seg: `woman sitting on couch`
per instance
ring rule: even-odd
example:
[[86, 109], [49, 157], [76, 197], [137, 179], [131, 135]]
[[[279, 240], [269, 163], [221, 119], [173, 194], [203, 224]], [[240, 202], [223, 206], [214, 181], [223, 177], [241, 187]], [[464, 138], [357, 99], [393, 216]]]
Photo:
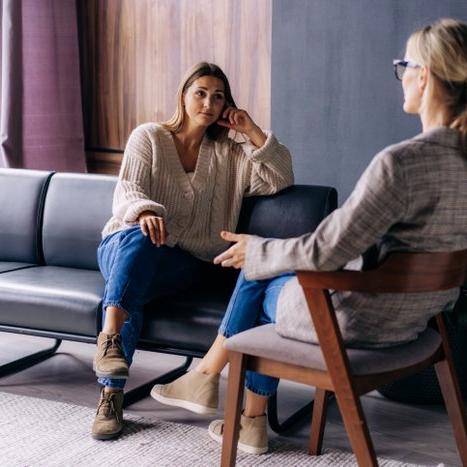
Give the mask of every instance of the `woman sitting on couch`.
[[[122, 412], [123, 390], [142, 327], [144, 305], [151, 300], [192, 287], [202, 271], [226, 246], [228, 242], [218, 237], [222, 229], [235, 230], [244, 196], [273, 194], [293, 183], [291, 157], [286, 147], [280, 144], [272, 133], [261, 131], [245, 110], [236, 108], [227, 78], [217, 65], [202, 62], [189, 70], [179, 86], [176, 112], [170, 121], [161, 124], [149, 123], [138, 126], [132, 133], [127, 143], [113, 201], [113, 216], [104, 227], [103, 238], [98, 250], [98, 263], [105, 280], [103, 303], [103, 329], [99, 336], [94, 366], [99, 383], [103, 386], [91, 435], [97, 439], [110, 439], [119, 435], [123, 426]], [[229, 129], [243, 133], [249, 140], [245, 143], [237, 143], [228, 136]]]

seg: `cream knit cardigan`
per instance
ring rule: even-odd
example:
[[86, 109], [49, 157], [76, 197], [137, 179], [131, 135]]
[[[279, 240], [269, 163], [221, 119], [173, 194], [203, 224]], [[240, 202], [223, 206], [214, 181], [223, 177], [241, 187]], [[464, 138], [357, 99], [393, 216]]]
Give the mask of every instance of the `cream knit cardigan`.
[[143, 211], [149, 210], [164, 218], [168, 235], [165, 243], [171, 247], [176, 245], [203, 260], [209, 261], [228, 247], [228, 243], [220, 238], [221, 230], [235, 231], [243, 198], [247, 196], [272, 194], [285, 188], [293, 183], [291, 156], [286, 147], [280, 144], [272, 133], [266, 131], [267, 139], [262, 148], [256, 148], [250, 143], [238, 143], [229, 138], [221, 142], [209, 140], [206, 136], [202, 139], [195, 171], [191, 179], [183, 169], [171, 133], [156, 123], [146, 123], [137, 127], [131, 134], [126, 147], [113, 201], [113, 216], [106, 224], [102, 233], [103, 237], [135, 225], [138, 217]]

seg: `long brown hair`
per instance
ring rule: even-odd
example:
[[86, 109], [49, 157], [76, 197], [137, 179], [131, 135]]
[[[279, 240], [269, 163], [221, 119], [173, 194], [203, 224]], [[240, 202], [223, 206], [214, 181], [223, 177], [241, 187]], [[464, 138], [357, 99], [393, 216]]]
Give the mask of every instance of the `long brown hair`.
[[[220, 79], [224, 85], [224, 93], [226, 106], [237, 107], [232, 96], [229, 82], [225, 74], [220, 67], [214, 64], [206, 62], [200, 62], [188, 70], [181, 81], [179, 85], [176, 97], [177, 105], [175, 112], [171, 118], [165, 122], [160, 123], [162, 126], [173, 133], [177, 133], [182, 128], [185, 117], [185, 113], [183, 103], [183, 97], [185, 93], [193, 83], [197, 79], [204, 76], [211, 76]], [[206, 134], [210, 139], [215, 140], [221, 139], [227, 136], [229, 129], [213, 123], [206, 129]]]

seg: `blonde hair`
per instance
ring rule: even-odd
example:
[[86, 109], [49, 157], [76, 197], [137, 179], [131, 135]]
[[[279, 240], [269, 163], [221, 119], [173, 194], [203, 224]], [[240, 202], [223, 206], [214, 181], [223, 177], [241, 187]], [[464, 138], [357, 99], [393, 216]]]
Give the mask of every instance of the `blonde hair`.
[[[177, 107], [172, 117], [168, 120], [161, 123], [162, 126], [173, 133], [176, 133], [181, 130], [185, 119], [185, 112], [183, 102], [183, 97], [185, 93], [193, 83], [197, 79], [204, 76], [212, 76], [221, 80], [224, 85], [224, 93], [226, 106], [237, 107], [232, 96], [229, 82], [225, 74], [220, 67], [214, 64], [206, 62], [200, 62], [192, 67], [186, 72], [179, 85], [176, 97]], [[215, 122], [206, 129], [206, 135], [213, 140], [217, 140], [226, 137], [229, 129], [218, 125]]]
[[422, 102], [422, 108], [435, 95], [442, 100], [447, 110], [445, 125], [461, 131], [464, 148], [467, 150], [467, 23], [452, 19], [441, 19], [434, 23], [426, 26], [413, 33], [409, 38], [407, 46], [414, 61], [423, 66], [427, 67], [433, 79], [429, 78]]

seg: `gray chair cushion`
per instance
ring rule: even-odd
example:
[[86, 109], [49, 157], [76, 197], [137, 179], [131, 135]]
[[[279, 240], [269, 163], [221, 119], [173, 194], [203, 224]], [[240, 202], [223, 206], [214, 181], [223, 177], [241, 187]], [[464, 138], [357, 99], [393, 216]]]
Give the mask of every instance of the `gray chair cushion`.
[[[310, 344], [279, 336], [275, 330], [274, 324], [267, 324], [238, 334], [226, 340], [224, 346], [230, 350], [267, 358], [290, 364], [298, 365], [319, 370], [326, 370], [326, 365], [319, 345]], [[428, 327], [419, 337], [416, 341], [410, 343], [383, 349], [347, 349], [347, 354], [349, 358], [352, 373], [357, 375], [381, 373], [407, 367], [422, 361], [432, 355], [442, 342], [438, 333]]]
[[24, 268], [33, 266], [35, 265], [30, 263], [14, 262], [4, 261], [0, 261], [0, 273], [4, 273], [6, 272]]
[[52, 172], [17, 169], [7, 169], [1, 168], [0, 176], [0, 261], [11, 262], [40, 263], [41, 253], [38, 246], [40, 244], [38, 227], [41, 214], [45, 187]]
[[117, 177], [100, 175], [60, 173], [53, 176], [50, 182], [45, 203], [44, 212], [43, 245], [45, 263], [49, 265], [98, 270], [96, 253], [101, 237], [101, 232], [105, 223], [111, 216], [111, 212], [113, 193]]
[[0, 323], [4, 325], [90, 336], [96, 336], [96, 319], [104, 289], [104, 282], [100, 273], [95, 271], [48, 266], [39, 266], [0, 274]]

